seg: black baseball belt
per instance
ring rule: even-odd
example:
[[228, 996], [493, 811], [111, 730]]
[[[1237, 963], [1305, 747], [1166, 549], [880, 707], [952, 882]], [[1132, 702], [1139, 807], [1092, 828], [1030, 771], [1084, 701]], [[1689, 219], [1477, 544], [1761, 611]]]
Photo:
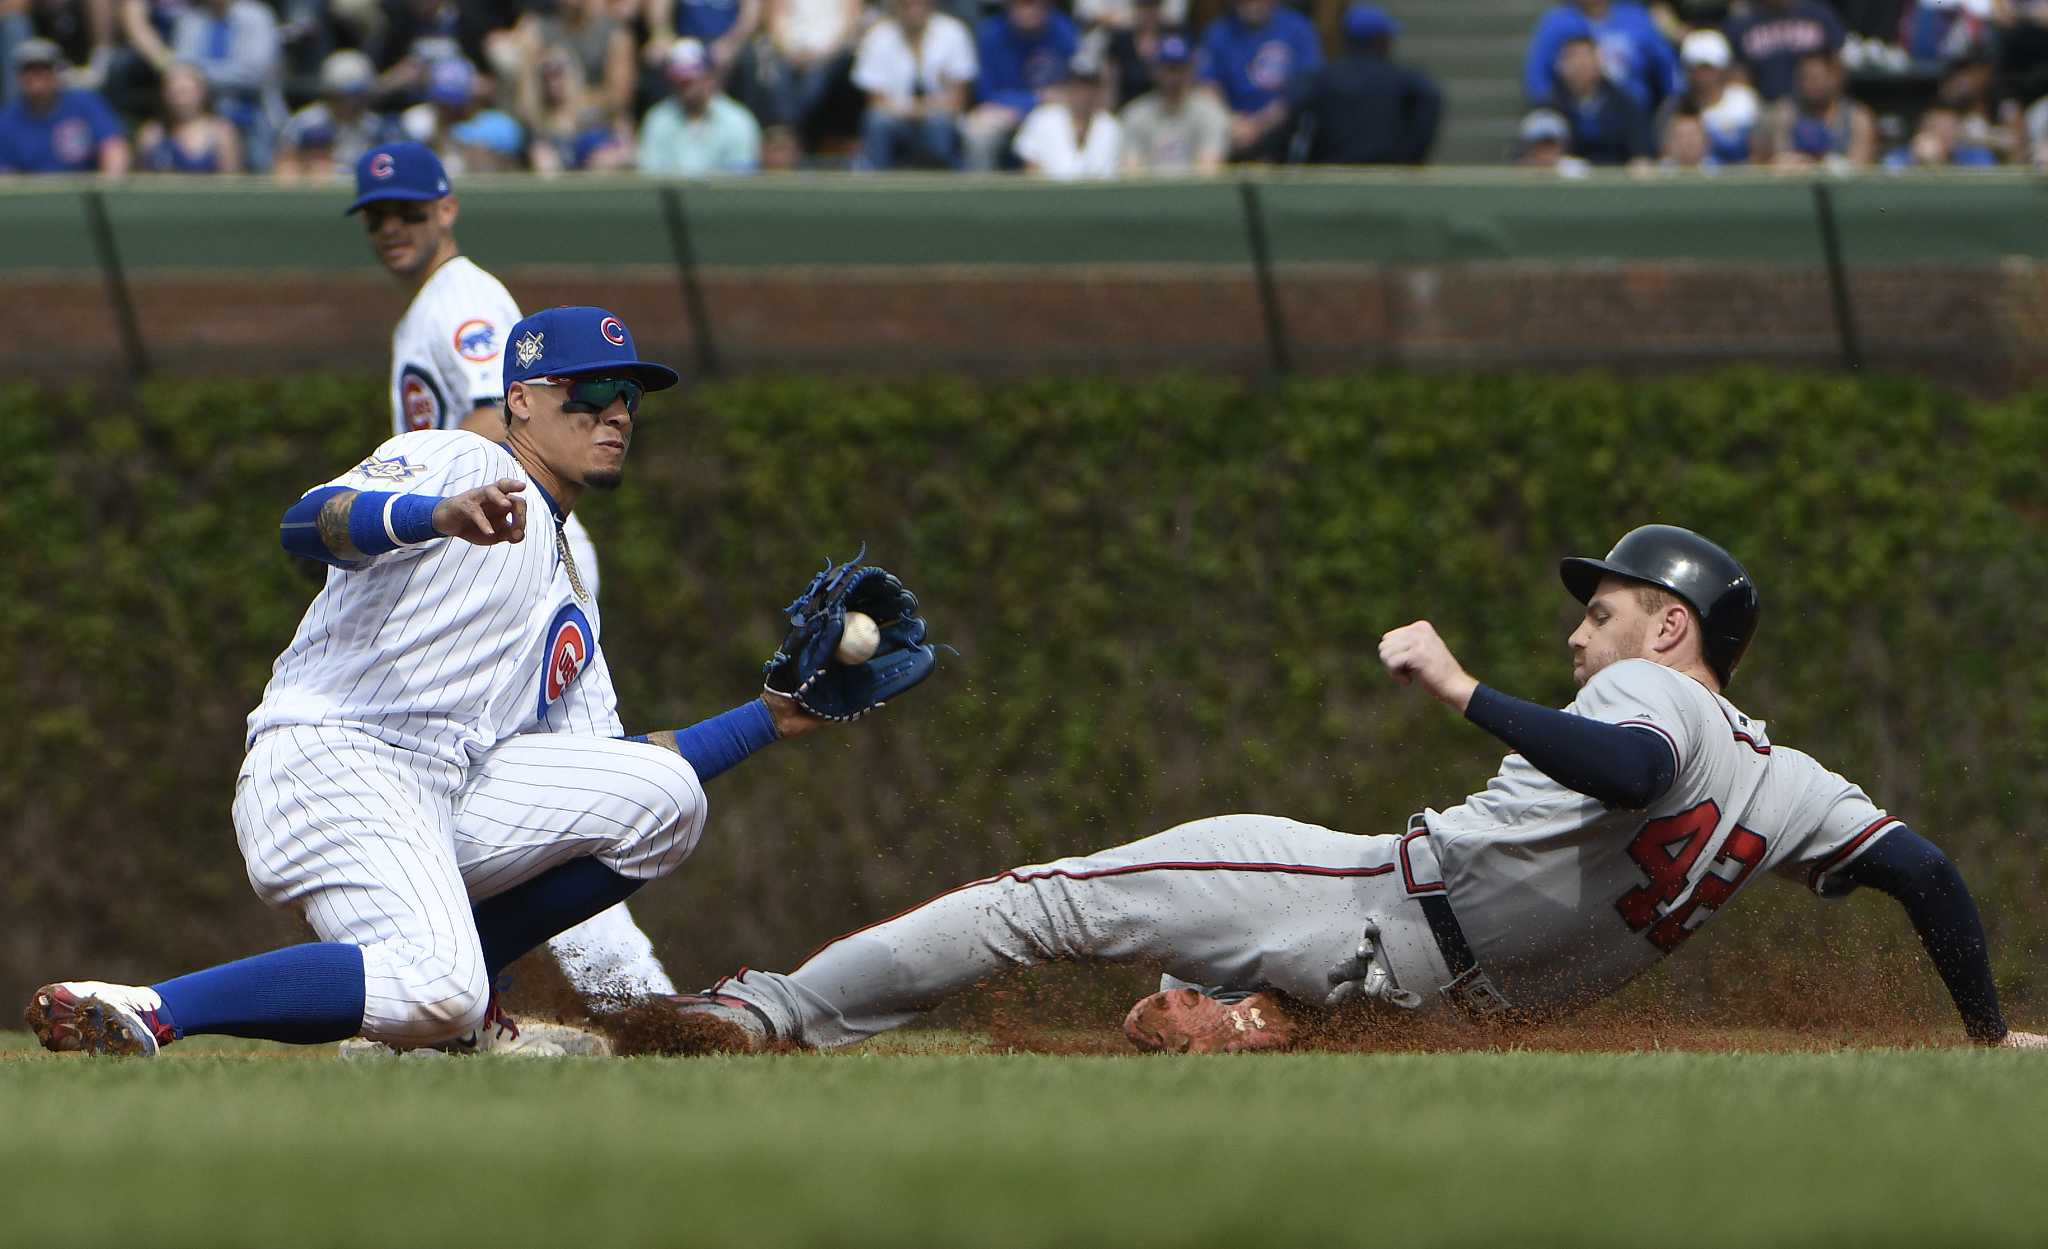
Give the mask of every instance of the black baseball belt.
[[[1413, 880], [1409, 878], [1410, 896], [1420, 907], [1451, 979], [1439, 989], [1439, 994], [1473, 1020], [1495, 1020], [1512, 1008], [1481, 968], [1451, 904], [1445, 885], [1424, 886], [1434, 891], [1416, 891]], [[1429, 833], [1420, 813], [1410, 818], [1409, 835], [1427, 837]]]

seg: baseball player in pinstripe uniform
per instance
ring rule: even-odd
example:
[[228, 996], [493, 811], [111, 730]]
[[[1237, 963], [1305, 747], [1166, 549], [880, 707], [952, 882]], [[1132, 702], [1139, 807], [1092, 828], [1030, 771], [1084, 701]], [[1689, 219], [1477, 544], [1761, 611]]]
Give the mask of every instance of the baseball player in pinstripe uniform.
[[[224, 1034], [313, 1044], [361, 1035], [402, 1048], [442, 1044], [475, 1051], [523, 1044], [492, 1018], [492, 979], [516, 957], [673, 870], [691, 853], [706, 823], [703, 784], [756, 749], [823, 724], [792, 698], [759, 698], [690, 728], [623, 740], [596, 608], [562, 525], [585, 492], [619, 483], [643, 392], [674, 385], [674, 371], [639, 359], [624, 325], [600, 308], [554, 308], [510, 326], [504, 374], [509, 435], [503, 443], [458, 429], [405, 432], [286, 512], [280, 535], [287, 549], [335, 566], [282, 656], [250, 725], [232, 813], [252, 884], [268, 902], [300, 910], [320, 939], [145, 987], [76, 980], [43, 985], [32, 997], [26, 1018], [46, 1048], [145, 1056], [186, 1035]], [[929, 648], [912, 656], [928, 672]]]
[[[460, 253], [453, 233], [460, 207], [443, 167], [430, 148], [411, 141], [371, 148], [356, 164], [356, 197], [347, 212], [362, 215], [373, 250], [386, 269], [416, 293], [393, 333], [391, 379], [394, 433], [462, 428], [499, 442], [505, 437], [503, 355], [510, 330], [522, 314], [502, 282]], [[569, 981], [587, 997], [627, 997], [675, 991], [651, 943], [621, 903], [548, 943]], [[595, 549], [582, 522], [572, 513], [563, 530], [591, 597], [598, 596], [600, 572]]]
[[1565, 560], [1562, 579], [1586, 612], [1568, 641], [1580, 694], [1562, 711], [1512, 698], [1471, 678], [1426, 621], [1386, 633], [1378, 654], [1395, 680], [1422, 687], [1512, 748], [1486, 788], [1444, 811], [1423, 810], [1404, 834], [1355, 836], [1274, 817], [1242, 814], [1198, 821], [1113, 850], [1002, 872], [829, 944], [787, 976], [746, 971], [703, 994], [674, 999], [716, 1048], [755, 1048], [776, 1039], [816, 1046], [845, 1045], [907, 1022], [944, 997], [1006, 968], [1058, 959], [1155, 962], [1169, 973], [1161, 991], [1132, 1008], [1124, 1029], [1141, 1049], [1211, 1051], [1286, 1048], [1304, 1011], [1351, 1001], [1397, 1016], [1439, 1011], [1505, 1020], [1553, 1017], [1608, 995], [1687, 941], [1749, 883], [1771, 872], [1803, 882], [1824, 898], [1875, 887], [1903, 904], [1975, 1041], [2013, 1047], [2048, 1046], [2048, 1038], [2009, 1030], [2001, 1016], [1978, 915], [1959, 874], [1940, 851], [1812, 757], [1777, 744], [1723, 693], [1758, 624], [1758, 596], [1749, 576], [1727, 552], [1691, 531], [1653, 524], [1627, 534], [1606, 558]]

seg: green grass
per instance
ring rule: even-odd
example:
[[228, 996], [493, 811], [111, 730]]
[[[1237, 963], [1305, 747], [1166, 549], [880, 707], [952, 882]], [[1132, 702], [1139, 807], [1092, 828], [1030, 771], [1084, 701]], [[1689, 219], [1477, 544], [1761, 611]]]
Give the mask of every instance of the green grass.
[[188, 1045], [157, 1063], [40, 1057], [11, 1036], [0, 1069], [8, 1209], [0, 1243], [285, 1246], [513, 1245], [1276, 1246], [1313, 1245], [1665, 1246], [2041, 1244], [2048, 1229], [2048, 1056], [1963, 1049], [1781, 1053], [1287, 1055], [1199, 1059], [998, 1054], [941, 1034], [837, 1056], [615, 1061], [340, 1061], [264, 1047]]

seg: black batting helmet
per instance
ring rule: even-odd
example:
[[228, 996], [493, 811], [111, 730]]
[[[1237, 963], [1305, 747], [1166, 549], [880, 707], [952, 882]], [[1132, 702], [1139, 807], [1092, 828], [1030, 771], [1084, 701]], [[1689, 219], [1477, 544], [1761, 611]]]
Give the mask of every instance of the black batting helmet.
[[1562, 560], [1559, 572], [1568, 590], [1583, 604], [1593, 596], [1603, 576], [1615, 576], [1660, 587], [1678, 596], [1694, 609], [1702, 623], [1702, 647], [1705, 660], [1725, 688], [1757, 629], [1761, 599], [1750, 575], [1726, 550], [1695, 532], [1676, 526], [1653, 524], [1636, 528], [1621, 538], [1604, 559], [1573, 557]]

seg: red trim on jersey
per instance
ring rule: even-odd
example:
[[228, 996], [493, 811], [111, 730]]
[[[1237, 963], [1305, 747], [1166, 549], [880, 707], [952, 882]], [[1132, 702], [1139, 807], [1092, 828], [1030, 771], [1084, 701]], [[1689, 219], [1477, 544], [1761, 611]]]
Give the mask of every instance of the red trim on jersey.
[[1767, 755], [1771, 754], [1771, 747], [1767, 745], [1760, 745], [1757, 740], [1737, 729], [1734, 722], [1729, 717], [1726, 709], [1717, 698], [1714, 705], [1721, 713], [1727, 723], [1732, 736], [1738, 741], [1746, 745], [1756, 753]]
[[1824, 859], [1811, 870], [1808, 877], [1808, 887], [1818, 893], [1821, 878], [1844, 862], [1881, 831], [1894, 824], [1903, 823], [1898, 818], [1886, 815], [1874, 821], [1846, 843]]
[[892, 922], [956, 893], [1008, 880], [1023, 884], [1048, 879], [1090, 880], [1156, 871], [1236, 872], [1296, 874], [1336, 878], [1381, 876], [1395, 871], [1394, 863], [1368, 868], [1335, 868], [1310, 865], [1256, 862], [1196, 861], [1175, 861], [1121, 865], [1082, 871], [1054, 868], [1028, 874], [1019, 869], [1012, 869], [954, 887], [893, 915], [843, 934], [817, 947], [798, 964], [795, 971], [799, 971], [831, 946]]
[[1398, 845], [1398, 857], [1406, 890], [1410, 895], [1433, 892], [1446, 892], [1447, 886], [1441, 879], [1434, 883], [1418, 885], [1414, 878], [1408, 850], [1409, 842], [1418, 837], [1426, 835], [1427, 829], [1419, 829], [1410, 832], [1403, 836]]

